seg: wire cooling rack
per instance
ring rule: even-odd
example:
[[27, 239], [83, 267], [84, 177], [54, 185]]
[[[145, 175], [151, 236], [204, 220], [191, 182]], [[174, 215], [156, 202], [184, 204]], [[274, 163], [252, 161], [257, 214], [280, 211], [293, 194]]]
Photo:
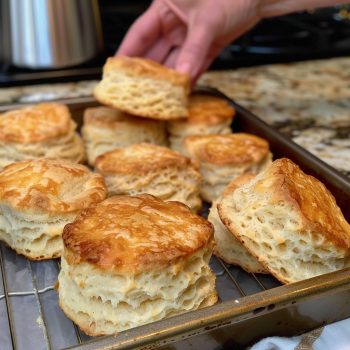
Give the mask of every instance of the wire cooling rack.
[[[0, 350], [57, 350], [80, 344], [93, 339], [84, 333], [63, 313], [58, 304], [58, 295], [54, 287], [60, 267], [59, 259], [40, 261], [30, 261], [1, 242], [0, 253], [0, 265], [1, 269], [0, 288]], [[239, 267], [230, 265], [213, 255], [209, 263], [216, 277], [216, 285], [219, 297], [218, 303], [258, 293], [282, 285], [270, 275], [256, 274], [249, 274]]]

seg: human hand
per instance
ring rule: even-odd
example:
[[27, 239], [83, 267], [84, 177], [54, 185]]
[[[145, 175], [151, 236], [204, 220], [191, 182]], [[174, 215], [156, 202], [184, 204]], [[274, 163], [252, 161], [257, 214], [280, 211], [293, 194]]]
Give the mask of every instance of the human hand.
[[[259, 18], [254, 10], [253, 0], [155, 0], [145, 14], [138, 19], [130, 29], [116, 55], [121, 56], [136, 56], [149, 58], [181, 72], [188, 73], [194, 78], [198, 77], [203, 71], [207, 70], [210, 65], [223, 48], [233, 40], [258, 22]], [[231, 14], [236, 11], [236, 15]]]
[[121, 56], [135, 56], [149, 58], [184, 73], [189, 73], [195, 81], [202, 72], [206, 71], [224, 47], [248, 30], [265, 17], [270, 17], [288, 13], [311, 7], [320, 7], [334, 4], [340, 2], [332, 0], [154, 0], [150, 7], [133, 25], [128, 32], [116, 55]]

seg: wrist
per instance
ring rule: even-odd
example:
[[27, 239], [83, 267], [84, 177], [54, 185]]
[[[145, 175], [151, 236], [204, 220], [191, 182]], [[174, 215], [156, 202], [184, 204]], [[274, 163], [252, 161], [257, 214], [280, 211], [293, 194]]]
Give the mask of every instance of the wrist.
[[348, 3], [348, 1], [336, 0], [258, 0], [257, 5], [257, 9], [259, 13], [260, 19], [265, 18], [279, 16], [284, 15], [298, 11], [305, 10], [309, 8], [318, 8], [330, 6], [342, 3]]

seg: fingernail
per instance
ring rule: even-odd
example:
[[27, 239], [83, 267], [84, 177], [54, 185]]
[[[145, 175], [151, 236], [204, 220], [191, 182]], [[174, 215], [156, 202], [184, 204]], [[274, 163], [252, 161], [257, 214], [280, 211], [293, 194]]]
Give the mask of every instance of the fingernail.
[[189, 63], [188, 62], [184, 62], [184, 63], [179, 64], [176, 68], [178, 72], [190, 74], [191, 72], [191, 68]]

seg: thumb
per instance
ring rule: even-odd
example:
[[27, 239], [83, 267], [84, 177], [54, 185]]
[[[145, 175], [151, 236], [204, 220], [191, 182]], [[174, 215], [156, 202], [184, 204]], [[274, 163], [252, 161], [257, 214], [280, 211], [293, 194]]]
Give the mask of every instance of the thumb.
[[206, 25], [201, 24], [189, 29], [186, 39], [180, 51], [176, 64], [175, 68], [180, 72], [190, 74], [193, 78], [198, 74], [202, 67], [206, 59], [209, 50], [212, 44], [213, 38], [213, 31], [211, 27]]

